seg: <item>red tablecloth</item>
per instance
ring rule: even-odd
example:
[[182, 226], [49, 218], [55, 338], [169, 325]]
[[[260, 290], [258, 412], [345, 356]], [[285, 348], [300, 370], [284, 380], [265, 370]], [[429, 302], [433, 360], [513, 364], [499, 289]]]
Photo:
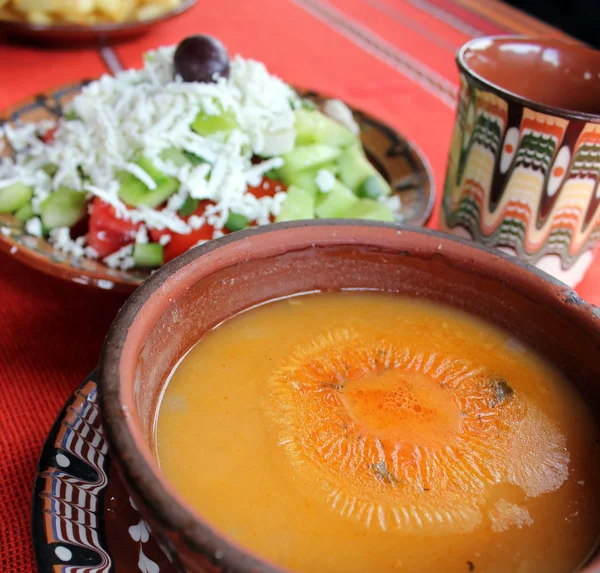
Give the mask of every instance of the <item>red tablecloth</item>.
[[[92, 78], [108, 71], [106, 61], [119, 62], [123, 67], [140, 66], [143, 51], [162, 44], [175, 43], [189, 33], [207, 33], [220, 37], [232, 52], [264, 61], [270, 70], [292, 83], [336, 95], [392, 124], [419, 147], [431, 164], [438, 194], [441, 190], [454, 115], [454, 95], [458, 78], [454, 62], [455, 49], [473, 36], [506, 33], [561, 34], [493, 0], [221, 0], [200, 0], [194, 10], [132, 42], [113, 46], [113, 51], [46, 49], [0, 43], [0, 109], [33, 93], [85, 77]], [[46, 277], [0, 254], [0, 573], [28, 573], [35, 570], [29, 532], [31, 494], [36, 462], [43, 440], [64, 401], [96, 364], [104, 334], [124, 299], [109, 292], [94, 291]], [[578, 290], [583, 297], [600, 303], [600, 289], [594, 289], [600, 270], [599, 261]], [[437, 224], [437, 210], [430, 225]]]

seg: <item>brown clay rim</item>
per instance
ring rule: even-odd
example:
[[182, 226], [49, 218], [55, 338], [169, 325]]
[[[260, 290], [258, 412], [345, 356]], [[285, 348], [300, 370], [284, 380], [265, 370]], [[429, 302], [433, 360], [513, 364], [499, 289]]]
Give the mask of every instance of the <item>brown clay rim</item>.
[[463, 58], [473, 45], [487, 39], [493, 42], [516, 41], [536, 43], [541, 46], [554, 47], [558, 45], [569, 50], [575, 49], [589, 52], [600, 58], [597, 51], [584, 45], [572, 44], [551, 38], [535, 38], [523, 36], [500, 35], [494, 36], [474, 38], [463, 45], [457, 52], [455, 58], [460, 71], [470, 78], [480, 87], [497, 95], [508, 98], [530, 109], [550, 115], [557, 115], [569, 119], [575, 119], [594, 122], [600, 122], [600, 115], [584, 112], [579, 112], [563, 108], [546, 105], [519, 95], [496, 84], [486, 79], [471, 69]]
[[[580, 299], [572, 289], [539, 269], [493, 250], [431, 230], [371, 221], [337, 220], [281, 223], [228, 235], [191, 250], [164, 266], [140, 286], [121, 309], [109, 331], [102, 351], [99, 382], [99, 395], [103, 424], [112, 454], [128, 484], [158, 522], [188, 546], [227, 571], [262, 573], [279, 573], [283, 571], [241, 547], [218, 532], [189, 506], [162, 475], [142, 434], [134, 405], [133, 392], [121, 386], [121, 367], [130, 329], [146, 333], [171, 300], [202, 278], [227, 267], [252, 258], [267, 258], [286, 252], [314, 247], [349, 245], [377, 247], [423, 258], [442, 256], [450, 266], [503, 282], [522, 295], [537, 303], [543, 300], [547, 308], [555, 310], [587, 332], [600, 330], [600, 310]], [[586, 569], [587, 573], [600, 573], [597, 562]]]

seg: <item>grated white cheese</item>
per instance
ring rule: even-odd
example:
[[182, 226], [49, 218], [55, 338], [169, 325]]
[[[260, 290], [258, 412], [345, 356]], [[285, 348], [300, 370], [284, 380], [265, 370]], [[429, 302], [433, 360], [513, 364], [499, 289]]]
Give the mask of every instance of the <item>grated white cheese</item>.
[[136, 233], [136, 235], [135, 240], [136, 244], [146, 244], [149, 242], [149, 238], [146, 226], [141, 224]]
[[349, 129], [353, 134], [357, 135], [361, 132], [359, 126], [354, 119], [352, 112], [344, 102], [338, 99], [329, 99], [324, 103], [323, 108], [324, 113], [333, 119], [337, 121]]
[[[290, 86], [268, 72], [264, 64], [237, 56], [231, 61], [229, 78], [220, 77], [213, 83], [187, 83], [174, 74], [173, 57], [176, 46], [169, 46], [147, 53], [143, 69], [122, 71], [113, 76], [106, 75], [87, 85], [64, 109], [75, 118], [14, 125], [7, 123], [0, 127], [0, 147], [4, 138], [14, 151], [13, 157], [0, 157], [0, 188], [19, 181], [33, 188], [32, 209], [39, 216], [41, 203], [62, 185], [83, 191], [111, 205], [119, 218], [140, 225], [134, 240], [140, 245], [149, 242], [148, 232], [153, 229], [186, 235], [208, 223], [213, 227], [215, 237], [222, 235], [230, 213], [235, 212], [260, 225], [268, 224], [280, 211], [286, 195], [283, 191], [259, 199], [248, 191], [248, 186], [258, 186], [267, 171], [279, 168], [285, 163], [281, 156], [293, 149], [296, 137], [294, 110], [301, 104], [300, 98]], [[152, 192], [159, 186], [150, 173], [136, 162], [136, 157], [143, 157], [160, 172], [177, 179], [180, 187], [157, 210], [143, 204], [131, 209], [119, 196], [123, 171], [132, 174]], [[78, 257], [99, 258], [83, 237], [72, 240], [67, 228], [53, 230], [49, 239], [60, 252]], [[225, 113], [237, 122], [237, 127], [227, 132], [203, 136], [190, 128], [200, 112], [209, 117]], [[351, 111], [340, 100], [331, 100], [325, 104], [326, 113], [358, 132]], [[112, 268], [127, 269], [134, 265], [130, 245], [103, 259]], [[202, 215], [182, 218], [179, 212], [189, 197], [209, 201]], [[336, 178], [325, 169], [317, 174], [317, 185], [324, 193], [332, 188]], [[38, 216], [26, 222], [26, 231], [31, 235], [42, 236], [42, 225]], [[39, 137], [56, 127], [53, 140], [46, 145]], [[165, 246], [172, 238], [163, 234], [159, 242]], [[52, 176], [45, 170], [45, 166], [53, 166]]]
[[329, 171], [325, 169], [320, 169], [316, 175], [315, 182], [318, 188], [322, 192], [328, 192], [332, 190], [335, 184], [335, 176]]
[[25, 229], [27, 233], [33, 236], [38, 237], [42, 237], [43, 233], [42, 228], [42, 223], [40, 217], [34, 217], [30, 219], [25, 223]]
[[258, 186], [262, 180], [265, 173], [271, 170], [281, 168], [285, 161], [280, 157], [275, 157], [262, 162], [247, 169], [245, 173], [245, 178], [248, 185], [254, 186]]
[[143, 222], [149, 228], [160, 230], [167, 228], [172, 231], [179, 234], [189, 234], [191, 230], [190, 226], [178, 216], [165, 210], [161, 211], [156, 210], [144, 205], [140, 205], [137, 209], [128, 211], [126, 216], [134, 223]]
[[128, 211], [127, 207], [118, 197], [118, 185], [116, 182], [112, 182], [108, 191], [104, 190], [89, 184], [84, 184], [84, 189], [93, 195], [98, 197], [113, 207], [117, 215], [123, 218], [128, 218]]
[[9, 228], [4, 226], [0, 226], [0, 234], [1, 234], [8, 237], [11, 236], [11, 232]]
[[93, 249], [85, 248], [85, 237], [81, 236], [73, 240], [70, 235], [70, 229], [67, 227], [60, 227], [50, 231], [49, 236], [49, 242], [58, 250], [66, 255], [71, 255], [74, 259], [79, 259], [84, 257], [93, 258]]
[[134, 163], [123, 163], [123, 169], [127, 171], [133, 175], [143, 183], [151, 190], [156, 189], [157, 185], [153, 178], [141, 167]]
[[393, 194], [388, 197], [381, 197], [378, 201], [384, 204], [394, 213], [399, 213], [401, 208], [401, 200], [398, 194]]
[[134, 260], [132, 255], [133, 251], [133, 245], [127, 245], [103, 259], [104, 263], [111, 268], [116, 269], [126, 270], [135, 266]]
[[[176, 215], [188, 196], [200, 199], [210, 199], [217, 204], [212, 223], [221, 230], [231, 209], [247, 192], [246, 181], [256, 182], [261, 174], [282, 163], [278, 157], [253, 166], [251, 158], [269, 143], [269, 153], [290, 151], [295, 136], [293, 111], [300, 100], [292, 88], [268, 72], [262, 63], [237, 57], [230, 63], [230, 78], [220, 78], [212, 84], [187, 83], [174, 76], [172, 60], [175, 46], [161, 48], [148, 54], [143, 69], [123, 71], [88, 84], [65, 110], [76, 115], [77, 119], [61, 120], [51, 145], [43, 144], [37, 136], [54, 127], [54, 123], [27, 124], [16, 126], [6, 125], [0, 130], [16, 153], [15, 161], [3, 160], [0, 166], [0, 182], [22, 181], [34, 188], [33, 209], [38, 213], [40, 203], [61, 185], [82, 189], [112, 205], [120, 217], [136, 222], [143, 221], [148, 228], [167, 229], [180, 233], [189, 233], [190, 227]], [[169, 200], [166, 209], [169, 214], [147, 208], [129, 209], [119, 197], [119, 173], [126, 170], [152, 190], [158, 186], [152, 177], [131, 159], [142, 154], [164, 173], [177, 177], [181, 187]], [[227, 138], [212, 136], [205, 137], [192, 131], [190, 126], [201, 109], [210, 116], [231, 110], [239, 125]], [[189, 151], [203, 160], [204, 164], [178, 166], [160, 156], [164, 151], [172, 148]], [[262, 215], [261, 210], [251, 213], [254, 202], [245, 200], [245, 210], [252, 220]], [[51, 178], [40, 168], [48, 164], [59, 166]]]

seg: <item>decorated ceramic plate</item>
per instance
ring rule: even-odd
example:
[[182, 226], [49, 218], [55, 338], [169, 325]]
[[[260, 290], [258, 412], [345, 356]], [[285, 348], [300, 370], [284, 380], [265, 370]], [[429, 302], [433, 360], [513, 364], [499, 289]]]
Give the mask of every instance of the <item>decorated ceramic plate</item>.
[[39, 573], [54, 573], [61, 570], [77, 573], [175, 573], [174, 569], [152, 538], [149, 528], [137, 511], [109, 458], [99, 418], [96, 384], [93, 373], [73, 394], [58, 417], [45, 443], [38, 466], [33, 502], [32, 527], [34, 548]]
[[4, 33], [8, 36], [13, 38], [53, 44], [74, 45], [130, 39], [145, 33], [156, 25], [171, 19], [187, 11], [195, 5], [198, 0], [183, 0], [179, 6], [154, 18], [116, 23], [110, 23], [83, 25], [77, 24], [37, 24], [22, 20], [6, 20], [0, 19], [0, 33]]
[[[360, 110], [352, 109], [353, 116], [360, 128], [360, 138], [369, 160], [390, 184], [393, 192], [400, 197], [401, 205], [399, 212], [395, 214], [397, 223], [424, 225], [431, 215], [435, 197], [431, 173], [426, 160], [410, 143], [392, 128]], [[26, 264], [53, 276], [102, 289], [112, 289], [124, 292], [132, 292], [148, 275], [147, 271], [134, 269], [123, 270], [112, 268], [101, 262], [62, 254], [43, 238], [34, 237], [25, 232], [24, 224], [11, 215], [0, 214], [0, 249], [11, 254]], [[83, 86], [90, 82], [85, 81], [38, 94], [0, 114], [0, 124], [7, 122], [34, 122], [62, 117], [65, 104], [78, 94]], [[305, 98], [310, 99], [318, 108], [327, 99], [324, 95], [304, 90], [298, 90]]]

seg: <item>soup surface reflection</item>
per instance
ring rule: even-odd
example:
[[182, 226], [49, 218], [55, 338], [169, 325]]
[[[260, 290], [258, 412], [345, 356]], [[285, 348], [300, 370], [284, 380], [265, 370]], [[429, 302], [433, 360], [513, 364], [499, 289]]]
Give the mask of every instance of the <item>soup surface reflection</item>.
[[231, 539], [283, 568], [299, 572], [433, 571], [561, 572], [575, 571], [595, 546], [599, 531], [600, 433], [590, 411], [572, 385], [547, 363], [508, 334], [470, 316], [436, 304], [383, 293], [356, 292], [310, 294], [272, 302], [237, 315], [204, 336], [175, 369], [161, 401], [156, 428], [156, 454], [163, 472], [202, 516]]

